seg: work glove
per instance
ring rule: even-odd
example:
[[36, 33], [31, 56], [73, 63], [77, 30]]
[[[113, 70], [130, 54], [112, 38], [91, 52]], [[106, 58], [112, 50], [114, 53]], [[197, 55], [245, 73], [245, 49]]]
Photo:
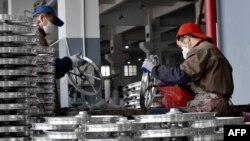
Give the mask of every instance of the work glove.
[[80, 57], [82, 53], [81, 52], [76, 54], [75, 54], [71, 56], [70, 57], [70, 58], [72, 62], [72, 67], [77, 67], [81, 65], [82, 65], [83, 61]]
[[145, 72], [152, 72], [152, 70], [155, 65], [153, 62], [148, 59], [145, 59], [142, 65], [142, 70]]

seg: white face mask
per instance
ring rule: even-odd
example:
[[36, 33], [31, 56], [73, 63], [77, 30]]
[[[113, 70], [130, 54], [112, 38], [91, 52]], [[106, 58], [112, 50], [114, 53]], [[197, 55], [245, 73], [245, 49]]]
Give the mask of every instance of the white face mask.
[[56, 27], [57, 26], [52, 23], [47, 19], [48, 22], [46, 26], [43, 26], [44, 31], [46, 34], [47, 35], [52, 34], [54, 31]]
[[183, 57], [185, 60], [187, 57], [187, 53], [188, 53], [190, 49], [186, 47], [182, 47], [182, 51]]

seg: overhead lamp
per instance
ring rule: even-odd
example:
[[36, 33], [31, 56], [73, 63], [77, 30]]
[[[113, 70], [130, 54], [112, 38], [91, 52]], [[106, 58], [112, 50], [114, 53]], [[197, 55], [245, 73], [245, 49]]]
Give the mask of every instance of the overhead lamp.
[[129, 49], [129, 48], [128, 44], [126, 47], [125, 45], [125, 49]]
[[138, 58], [138, 61], [141, 61], [141, 58]]
[[141, 4], [140, 9], [145, 9], [146, 7], [145, 3], [144, 5], [144, 0], [141, 0]]
[[120, 8], [120, 13], [119, 20], [124, 19], [122, 18], [126, 18], [123, 16], [122, 7], [121, 5]]
[[129, 61], [126, 63], [131, 64], [131, 62]]

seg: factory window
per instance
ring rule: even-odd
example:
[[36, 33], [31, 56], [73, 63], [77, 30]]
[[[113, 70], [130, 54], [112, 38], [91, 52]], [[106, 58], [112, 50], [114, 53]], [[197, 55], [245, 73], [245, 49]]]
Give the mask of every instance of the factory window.
[[101, 66], [101, 70], [102, 76], [106, 77], [104, 76], [110, 76], [110, 66], [106, 65], [105, 66]]
[[137, 74], [137, 66], [135, 65], [125, 65], [124, 68], [124, 76], [136, 76]]

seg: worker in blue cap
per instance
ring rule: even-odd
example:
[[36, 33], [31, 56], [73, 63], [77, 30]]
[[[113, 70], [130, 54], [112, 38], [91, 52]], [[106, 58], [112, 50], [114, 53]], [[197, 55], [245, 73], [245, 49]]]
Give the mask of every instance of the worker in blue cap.
[[[36, 7], [33, 14], [33, 17], [37, 17], [37, 18], [39, 22], [39, 28], [37, 32], [38, 40], [38, 45], [48, 47], [49, 45], [45, 37], [48, 35], [52, 34], [54, 32], [55, 28], [60, 27], [64, 25], [64, 22], [59, 18], [54, 10], [51, 6], [43, 5]], [[81, 60], [79, 57], [80, 54], [76, 54], [70, 57], [65, 57], [61, 59], [57, 58], [55, 62], [55, 74], [57, 79], [61, 78], [62, 77], [71, 69], [75, 66], [75, 68], [79, 64]]]

